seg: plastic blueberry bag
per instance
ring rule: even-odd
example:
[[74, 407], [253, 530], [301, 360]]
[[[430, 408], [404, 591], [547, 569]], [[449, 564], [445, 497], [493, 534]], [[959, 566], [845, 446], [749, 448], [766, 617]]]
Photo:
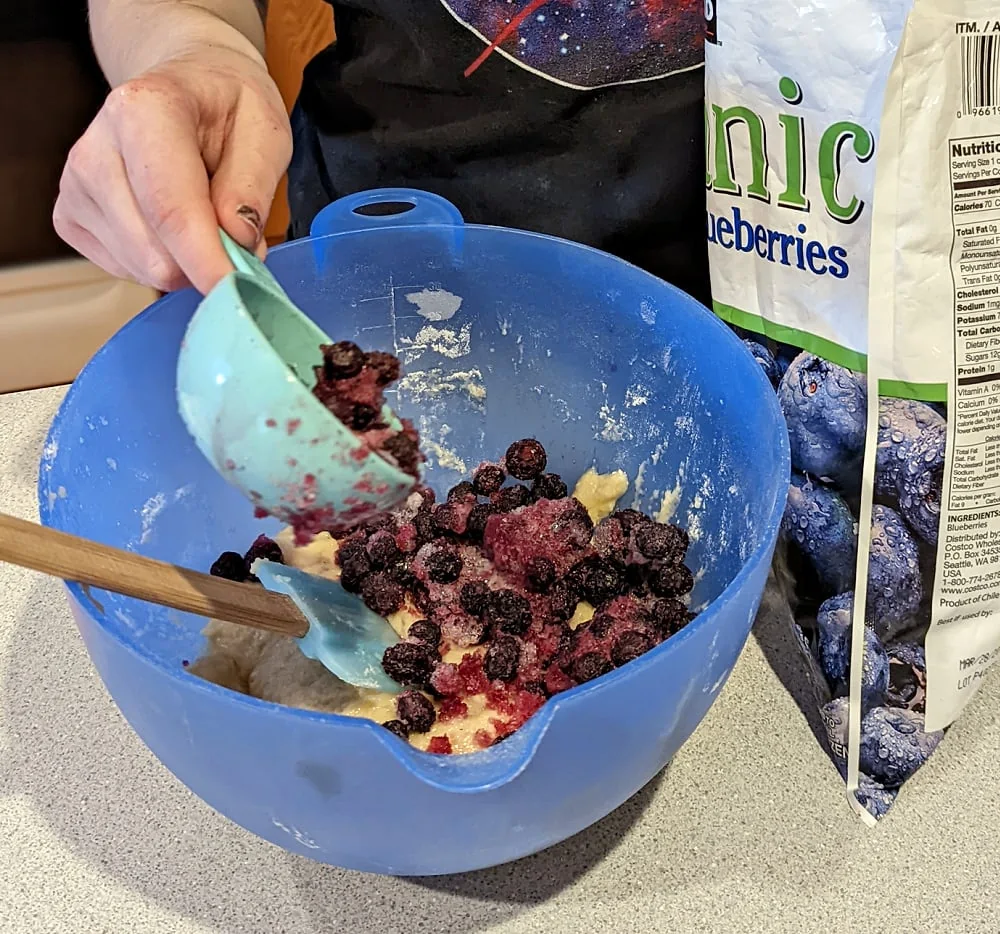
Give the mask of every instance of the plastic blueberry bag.
[[793, 465], [779, 560], [786, 561], [796, 632], [835, 762], [846, 780], [850, 800], [865, 819], [881, 818], [972, 697], [1000, 650], [1000, 32], [995, 0], [820, 0], [807, 6], [780, 0], [763, 9], [749, 0], [708, 0], [706, 133], [709, 245], [716, 313], [739, 329], [774, 384], [788, 423]]

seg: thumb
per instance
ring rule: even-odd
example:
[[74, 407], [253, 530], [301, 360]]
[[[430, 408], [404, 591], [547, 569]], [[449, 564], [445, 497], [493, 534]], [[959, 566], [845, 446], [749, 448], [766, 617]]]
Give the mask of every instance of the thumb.
[[211, 196], [220, 225], [236, 240], [249, 250], [256, 251], [263, 240], [263, 233], [277, 187], [290, 159], [290, 144], [287, 131], [272, 119], [248, 107], [243, 107], [238, 111], [225, 143], [221, 158], [211, 181]]

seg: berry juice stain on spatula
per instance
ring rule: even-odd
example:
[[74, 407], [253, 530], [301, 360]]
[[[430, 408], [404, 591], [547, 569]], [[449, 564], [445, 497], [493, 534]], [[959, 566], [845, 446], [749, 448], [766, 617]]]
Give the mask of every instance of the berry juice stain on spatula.
[[399, 362], [392, 355], [375, 351], [366, 353], [350, 342], [334, 342], [295, 306], [262, 262], [219, 231], [236, 271], [223, 278], [201, 302], [188, 326], [177, 361], [177, 395], [180, 414], [200, 450], [223, 477], [251, 500], [260, 516], [271, 515], [292, 526], [302, 542], [321, 529], [337, 533], [400, 505], [420, 482], [422, 458], [413, 426], [397, 417], [384, 400], [384, 390], [400, 376]]

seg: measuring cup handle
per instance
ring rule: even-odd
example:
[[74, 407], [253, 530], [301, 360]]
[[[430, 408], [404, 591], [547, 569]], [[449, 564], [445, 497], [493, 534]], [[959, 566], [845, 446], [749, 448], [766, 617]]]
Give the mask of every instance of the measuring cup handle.
[[[455, 227], [464, 225], [464, 220], [458, 209], [444, 198], [424, 191], [401, 188], [388, 188], [371, 190], [347, 196], [328, 205], [315, 216], [310, 228], [310, 236], [314, 238], [345, 232], [403, 226], [442, 226]], [[383, 213], [364, 210], [383, 208]]]

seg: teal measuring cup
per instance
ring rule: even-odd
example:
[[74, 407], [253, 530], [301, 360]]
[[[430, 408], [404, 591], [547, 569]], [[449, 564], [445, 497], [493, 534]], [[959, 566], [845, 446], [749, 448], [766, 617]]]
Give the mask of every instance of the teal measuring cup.
[[[321, 345], [335, 342], [294, 305], [265, 265], [221, 230], [224, 246], [235, 268], [203, 298], [189, 323], [178, 355], [176, 389], [179, 414], [201, 452], [227, 481], [242, 491], [260, 512], [307, 530], [325, 529], [337, 532], [402, 503], [418, 482], [373, 451], [313, 396], [314, 368], [322, 363]], [[403, 426], [387, 405], [382, 418], [396, 431]]]

